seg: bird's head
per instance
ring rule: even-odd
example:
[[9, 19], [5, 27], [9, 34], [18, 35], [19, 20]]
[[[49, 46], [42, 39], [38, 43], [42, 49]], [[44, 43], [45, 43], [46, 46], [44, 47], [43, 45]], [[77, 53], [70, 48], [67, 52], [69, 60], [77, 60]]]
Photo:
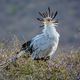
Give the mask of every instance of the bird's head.
[[48, 11], [47, 11], [43, 13], [39, 12], [39, 15], [43, 18], [37, 18], [37, 20], [38, 20], [44, 25], [40, 26], [43, 27], [45, 25], [49, 26], [52, 25], [57, 25], [58, 23], [57, 19], [56, 21], [55, 18], [57, 14], [57, 10], [55, 13], [51, 12], [50, 7], [48, 7]]

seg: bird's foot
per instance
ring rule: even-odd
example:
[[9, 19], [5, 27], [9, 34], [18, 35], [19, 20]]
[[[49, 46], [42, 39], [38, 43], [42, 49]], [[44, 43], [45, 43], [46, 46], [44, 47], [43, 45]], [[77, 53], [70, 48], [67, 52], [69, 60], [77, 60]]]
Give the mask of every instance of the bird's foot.
[[46, 57], [36, 58], [33, 60], [39, 60], [46, 61], [50, 59], [50, 57], [48, 56]]

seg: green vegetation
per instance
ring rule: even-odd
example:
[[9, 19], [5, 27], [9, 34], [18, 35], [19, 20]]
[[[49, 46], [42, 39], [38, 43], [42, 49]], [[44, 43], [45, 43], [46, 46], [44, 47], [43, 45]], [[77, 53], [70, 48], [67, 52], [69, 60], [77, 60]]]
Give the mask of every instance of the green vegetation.
[[[51, 60], [44, 62], [46, 61], [35, 61], [30, 58], [27, 57], [27, 55], [24, 55], [15, 62], [17, 63], [11, 63], [6, 66], [5, 65], [4, 63], [4, 67], [0, 67], [0, 80], [80, 80], [80, 52], [78, 51], [77, 51], [70, 53], [65, 53], [61, 51], [59, 51], [60, 53], [55, 56], [56, 57]], [[3, 45], [1, 44], [2, 45], [2, 49], [5, 49], [5, 51], [1, 51], [4, 53], [2, 54], [0, 54], [0, 64], [3, 60], [6, 61], [6, 59], [15, 54], [15, 52], [19, 50], [18, 44], [17, 44], [19, 40], [18, 41], [16, 37], [15, 39], [16, 39], [14, 43], [15, 44], [16, 44], [15, 46], [11, 47], [3, 48]], [[10, 44], [9, 46], [11, 46]], [[15, 47], [16, 45], [16, 49]]]

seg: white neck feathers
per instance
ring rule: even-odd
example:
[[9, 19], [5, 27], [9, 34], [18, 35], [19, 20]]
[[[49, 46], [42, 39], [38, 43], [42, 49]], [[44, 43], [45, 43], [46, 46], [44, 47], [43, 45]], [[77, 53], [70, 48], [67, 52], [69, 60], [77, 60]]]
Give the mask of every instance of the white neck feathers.
[[57, 25], [45, 25], [43, 31], [44, 34], [49, 36], [51, 38], [55, 38], [53, 37], [58, 38], [59, 38], [59, 33], [57, 32], [55, 26]]

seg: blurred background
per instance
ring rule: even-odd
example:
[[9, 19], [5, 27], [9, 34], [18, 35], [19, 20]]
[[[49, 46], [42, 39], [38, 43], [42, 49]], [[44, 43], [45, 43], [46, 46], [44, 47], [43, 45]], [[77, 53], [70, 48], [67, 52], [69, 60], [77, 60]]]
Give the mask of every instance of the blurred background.
[[24, 42], [29, 40], [33, 37], [39, 33], [41, 33], [42, 28], [38, 27], [40, 26], [40, 24], [36, 19], [36, 18], [41, 16], [38, 15], [38, 11], [42, 11], [41, 12], [46, 10], [49, 5], [53, 11], [58, 11], [58, 16], [57, 14], [56, 20], [57, 18], [59, 22], [59, 26], [57, 27], [57, 31], [59, 32], [61, 36], [60, 37], [60, 42], [59, 46], [67, 49], [70, 48], [68, 49], [72, 48], [76, 48], [76, 49], [80, 47], [80, 0], [0, 0], [0, 42], [3, 42], [8, 43], [13, 37], [15, 35], [17, 36], [21, 43], [25, 43]]

